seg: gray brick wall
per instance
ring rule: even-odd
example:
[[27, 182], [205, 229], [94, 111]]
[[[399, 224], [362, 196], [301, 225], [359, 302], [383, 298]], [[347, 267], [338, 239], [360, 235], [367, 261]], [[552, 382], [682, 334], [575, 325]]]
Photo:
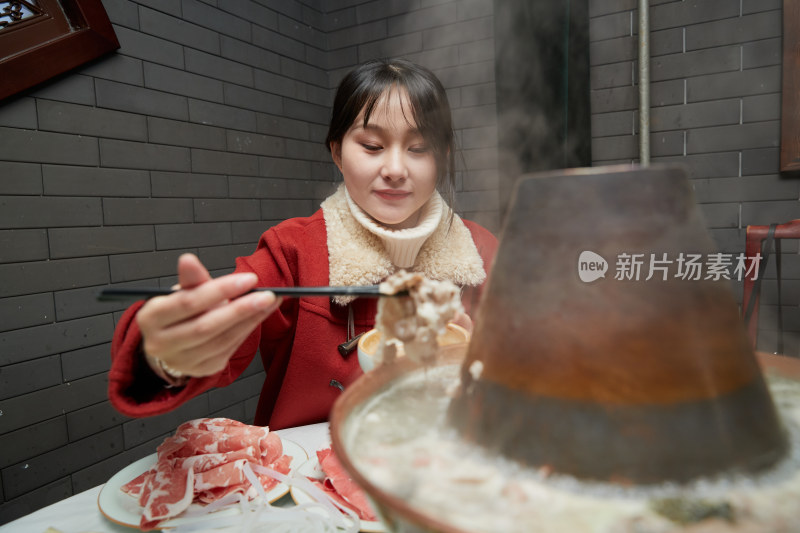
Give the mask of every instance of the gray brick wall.
[[96, 289], [112, 282], [145, 285], [174, 283], [176, 258], [186, 250], [198, 254], [215, 276], [230, 272], [236, 256], [249, 254], [262, 232], [286, 217], [309, 215], [329, 192], [338, 176], [323, 145], [334, 89], [344, 72], [362, 61], [380, 56], [405, 56], [432, 68], [444, 81], [453, 106], [464, 165], [459, 167], [457, 205], [461, 213], [495, 230], [498, 226], [495, 161], [496, 127], [494, 108], [493, 11], [492, 0], [450, 0], [429, 2], [288, 0], [284, 1], [103, 0], [122, 47], [117, 52], [52, 81], [0, 102], [0, 524], [105, 481], [116, 471], [148, 453], [182, 421], [211, 414], [251, 421], [264, 375], [258, 359], [230, 388], [210, 391], [168, 415], [140, 420], [126, 419], [111, 408], [106, 396], [109, 350], [114, 324], [126, 304], [95, 302]]
[[[721, 252], [735, 254], [744, 253], [746, 226], [786, 222], [800, 217], [800, 178], [779, 173], [782, 10], [781, 0], [755, 2], [734, 0], [692, 1], [654, 0], [650, 1], [651, 100], [651, 162], [682, 163], [689, 172], [696, 196], [711, 234]], [[590, 46], [593, 164], [638, 163], [638, 3], [632, 0], [591, 0], [590, 5]], [[800, 274], [796, 242], [783, 242], [783, 300], [786, 352], [800, 357], [800, 326], [797, 291]], [[759, 325], [759, 349], [772, 352], [777, 348], [777, 284], [773, 261], [765, 276]], [[733, 282], [733, 290], [741, 303], [742, 282]]]
[[[94, 290], [109, 283], [168, 284], [174, 282], [176, 258], [184, 251], [196, 252], [216, 276], [231, 271], [234, 257], [249, 253], [261, 232], [286, 217], [309, 214], [330, 191], [337, 174], [322, 145], [333, 91], [343, 73], [362, 61], [380, 56], [405, 56], [435, 70], [449, 91], [460, 148], [456, 209], [493, 230], [499, 228], [493, 3], [489, 0], [289, 0], [285, 1], [103, 0], [122, 46], [118, 52], [0, 104], [0, 524], [100, 483], [127, 464], [147, 454], [183, 420], [212, 414], [251, 421], [264, 371], [257, 360], [232, 387], [208, 392], [168, 415], [138, 420], [123, 418], [109, 406], [106, 395], [109, 341], [123, 304], [94, 302]], [[800, 218], [800, 182], [778, 173], [781, 1], [717, 0], [706, 2], [651, 0], [652, 161], [685, 164], [714, 238], [723, 252], [742, 252], [746, 225]], [[594, 164], [631, 163], [638, 158], [635, 0], [591, 0], [590, 5], [592, 136]], [[791, 350], [798, 354], [800, 265], [797, 242], [784, 244], [785, 312]], [[765, 350], [775, 338], [775, 270], [770, 271], [765, 284], [760, 336]]]

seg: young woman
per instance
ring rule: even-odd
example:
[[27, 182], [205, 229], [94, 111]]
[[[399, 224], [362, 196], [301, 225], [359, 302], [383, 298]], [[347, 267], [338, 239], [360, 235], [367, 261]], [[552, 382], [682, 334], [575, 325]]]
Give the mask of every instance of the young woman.
[[337, 346], [374, 326], [377, 299], [339, 297], [277, 298], [270, 292], [245, 293], [257, 286], [375, 285], [400, 268], [421, 272], [433, 279], [448, 279], [463, 287], [466, 314], [456, 321], [471, 328], [470, 311], [477, 301], [497, 246], [496, 238], [479, 225], [461, 219], [448, 208], [454, 189], [454, 139], [450, 111], [443, 86], [430, 71], [407, 61], [371, 61], [348, 74], [338, 87], [326, 142], [344, 181], [311, 217], [290, 219], [264, 232], [253, 255], [238, 259], [235, 273], [214, 279], [194, 255], [186, 254], [178, 260], [178, 277], [182, 291], [135, 304], [121, 318], [112, 341], [112, 365], [109, 375], [109, 394], [112, 404], [125, 415], [139, 417], [165, 413], [206, 390], [231, 384], [260, 352], [266, 373], [254, 423], [279, 428], [325, 421], [339, 392], [361, 374], [356, 357], [342, 356]]

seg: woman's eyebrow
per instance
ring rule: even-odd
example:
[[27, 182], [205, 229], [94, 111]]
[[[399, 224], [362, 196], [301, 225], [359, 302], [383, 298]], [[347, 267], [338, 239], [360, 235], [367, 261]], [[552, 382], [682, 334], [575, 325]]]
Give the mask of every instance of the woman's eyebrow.
[[[366, 131], [374, 131], [378, 133], [384, 133], [387, 129], [377, 124], [369, 123], [365, 125], [358, 125], [356, 129], [362, 129]], [[404, 133], [412, 135], [417, 135], [422, 133], [418, 128], [414, 127], [409, 127]]]

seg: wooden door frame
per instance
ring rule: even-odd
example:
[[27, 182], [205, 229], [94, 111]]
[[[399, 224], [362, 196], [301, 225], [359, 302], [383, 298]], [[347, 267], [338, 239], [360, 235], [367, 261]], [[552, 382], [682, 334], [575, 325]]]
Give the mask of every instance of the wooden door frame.
[[[17, 29], [6, 28], [0, 31], [0, 49], [9, 51], [0, 58], [0, 101], [99, 57], [120, 47], [116, 35], [100, 0], [58, 0], [56, 8], [48, 7], [47, 18], [63, 18], [66, 23], [64, 31], [54, 37], [50, 32], [38, 31], [36, 21]], [[19, 50], [6, 41], [20, 41], [24, 34], [25, 49]], [[42, 5], [55, 5], [57, 2], [43, 2]]]

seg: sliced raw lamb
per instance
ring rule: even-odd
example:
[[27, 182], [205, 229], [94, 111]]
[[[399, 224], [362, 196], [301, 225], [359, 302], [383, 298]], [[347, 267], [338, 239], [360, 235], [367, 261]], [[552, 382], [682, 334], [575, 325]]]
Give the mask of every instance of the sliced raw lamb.
[[377, 517], [364, 492], [346, 472], [330, 447], [317, 452], [317, 457], [321, 468], [325, 475], [324, 480], [309, 478], [314, 484], [320, 488], [330, 497], [342, 505], [356, 512], [361, 520], [376, 521]]
[[[245, 476], [243, 468], [246, 463], [257, 464], [285, 474], [289, 473], [291, 457], [283, 454], [283, 447], [280, 438], [266, 427], [252, 426], [233, 420], [222, 418], [206, 418], [186, 422], [177, 428], [175, 435], [167, 438], [157, 449], [157, 462], [152, 468], [123, 486], [121, 490], [137, 498], [143, 510], [140, 526], [142, 530], [152, 530], [162, 522], [179, 515], [193, 503], [207, 504], [233, 492], [240, 492], [251, 500], [258, 493]], [[256, 474], [263, 487], [267, 492], [278, 483], [268, 475]]]

